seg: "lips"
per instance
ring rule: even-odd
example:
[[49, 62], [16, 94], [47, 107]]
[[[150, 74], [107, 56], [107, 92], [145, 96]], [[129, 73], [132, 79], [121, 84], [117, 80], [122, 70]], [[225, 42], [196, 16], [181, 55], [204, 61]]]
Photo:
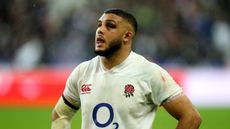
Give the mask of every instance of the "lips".
[[101, 37], [97, 37], [96, 40], [97, 45], [98, 44], [103, 43], [105, 43], [105, 39], [104, 38], [100, 36]]

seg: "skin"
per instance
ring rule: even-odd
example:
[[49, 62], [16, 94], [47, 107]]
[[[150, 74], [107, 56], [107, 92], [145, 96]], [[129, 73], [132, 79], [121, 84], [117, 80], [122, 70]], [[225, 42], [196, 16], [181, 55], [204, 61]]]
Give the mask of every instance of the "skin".
[[180, 96], [173, 100], [166, 103], [167, 104], [162, 105], [170, 115], [174, 117], [174, 118], [178, 120], [178, 123], [176, 129], [198, 129], [201, 123], [201, 118], [199, 113], [196, 109], [192, 104], [191, 101], [186, 97], [188, 96], [182, 95], [184, 96]]
[[[103, 52], [110, 49], [110, 48], [115, 46], [119, 46], [115, 51], [109, 54], [101, 56], [100, 57], [105, 68], [108, 70], [121, 63], [127, 58], [131, 51], [132, 42], [135, 35], [135, 33], [133, 27], [125, 20], [121, 17], [114, 14], [104, 14], [99, 18], [98, 23], [98, 25], [95, 36], [95, 52]], [[201, 123], [201, 119], [200, 115], [189, 99], [184, 95], [181, 95], [170, 101], [162, 105], [171, 116], [178, 120], [178, 123], [176, 129], [198, 129]], [[52, 119], [53, 121], [57, 119], [59, 117], [55, 110], [54, 110], [52, 114]], [[73, 101], [69, 98], [65, 98], [69, 101], [71, 102]], [[98, 38], [103, 39], [103, 41], [99, 40], [98, 39]]]
[[[127, 58], [131, 51], [131, 46], [134, 35], [134, 31], [130, 24], [127, 21], [120, 17], [114, 14], [103, 14], [98, 21], [98, 27], [96, 31], [95, 44], [95, 51], [104, 51], [108, 49], [109, 49], [113, 42], [114, 43], [118, 43], [113, 41], [119, 41], [121, 46], [120, 49], [119, 49], [110, 55], [102, 56], [101, 57], [103, 65], [104, 63], [105, 68], [109, 70], [110, 69], [115, 66], [121, 63]], [[104, 42], [99, 42], [98, 43], [97, 38], [102, 37], [104, 40]]]

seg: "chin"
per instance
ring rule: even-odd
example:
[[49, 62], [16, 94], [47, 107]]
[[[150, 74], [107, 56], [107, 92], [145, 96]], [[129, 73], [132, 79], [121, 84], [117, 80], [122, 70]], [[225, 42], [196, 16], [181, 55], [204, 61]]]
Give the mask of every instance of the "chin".
[[100, 53], [104, 53], [104, 51], [103, 50], [95, 50], [95, 52], [98, 56]]
[[107, 54], [107, 52], [103, 50], [95, 50], [95, 54], [101, 56], [106, 56]]

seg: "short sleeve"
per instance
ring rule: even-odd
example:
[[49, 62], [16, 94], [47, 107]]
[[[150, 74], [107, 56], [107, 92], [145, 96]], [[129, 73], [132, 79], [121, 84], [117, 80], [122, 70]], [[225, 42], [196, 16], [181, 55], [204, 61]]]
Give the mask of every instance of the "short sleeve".
[[80, 79], [79, 73], [80, 71], [80, 66], [77, 66], [71, 73], [68, 78], [66, 82], [65, 88], [63, 94], [66, 97], [71, 98], [71, 100], [74, 100], [73, 104], [80, 107], [80, 99], [78, 87]]
[[157, 105], [161, 105], [164, 101], [171, 97], [175, 96], [182, 93], [183, 91], [181, 87], [179, 86], [168, 72], [159, 66], [156, 66], [156, 68], [154, 68], [154, 72], [155, 70], [153, 77], [151, 81], [152, 97], [153, 102]]

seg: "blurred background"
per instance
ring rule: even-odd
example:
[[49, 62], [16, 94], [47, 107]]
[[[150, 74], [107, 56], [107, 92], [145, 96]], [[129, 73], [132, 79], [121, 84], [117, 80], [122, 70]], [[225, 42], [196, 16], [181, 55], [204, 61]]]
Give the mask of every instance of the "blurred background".
[[[66, 79], [73, 68], [83, 61], [88, 60], [95, 56], [94, 51], [94, 39], [97, 20], [106, 8], [111, 7], [115, 7], [122, 8], [134, 14], [137, 19], [139, 24], [138, 33], [134, 43], [133, 50], [165, 68], [183, 88], [185, 92], [199, 109], [203, 117], [203, 122], [202, 129], [228, 129], [230, 124], [226, 121], [230, 119], [230, 9], [230, 0], [133, 0], [1, 0], [0, 3], [0, 124], [2, 129], [43, 129], [50, 128], [50, 116], [51, 110], [61, 94], [65, 84]], [[176, 121], [169, 118], [163, 109], [160, 109], [156, 122], [155, 128], [163, 129], [172, 128], [176, 125]], [[80, 113], [77, 114], [73, 127], [80, 128]], [[169, 121], [169, 124], [161, 124]]]

